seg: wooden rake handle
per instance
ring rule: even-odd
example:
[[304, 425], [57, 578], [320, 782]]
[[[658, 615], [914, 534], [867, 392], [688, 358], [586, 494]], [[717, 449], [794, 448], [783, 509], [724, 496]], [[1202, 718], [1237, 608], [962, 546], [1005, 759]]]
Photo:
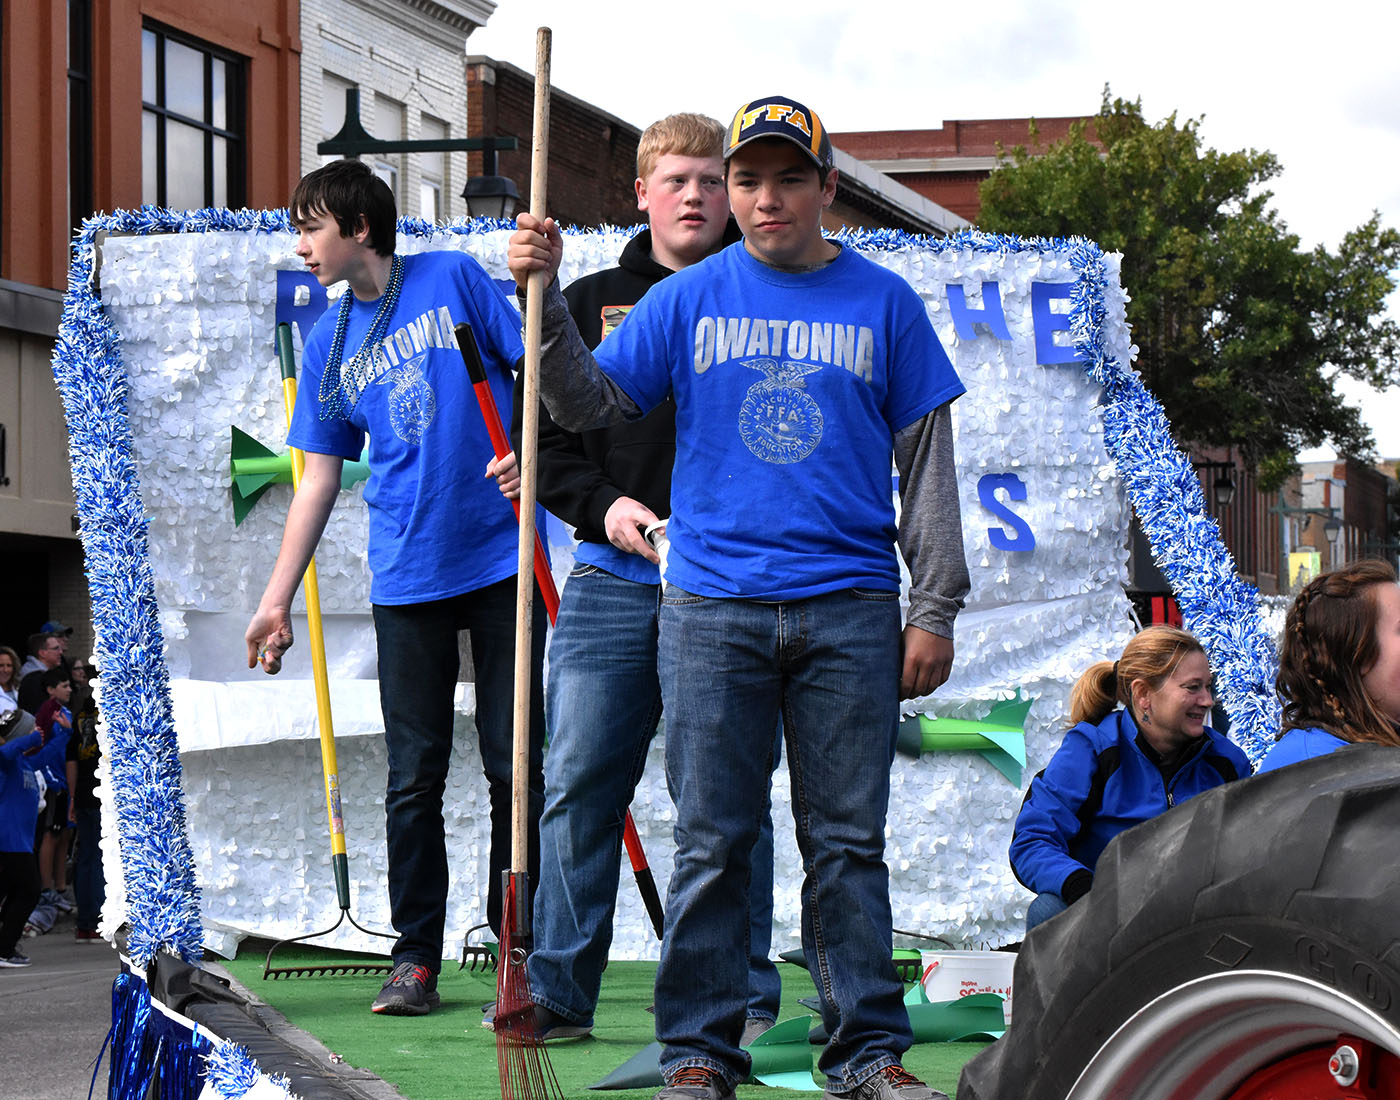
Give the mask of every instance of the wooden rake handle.
[[[514, 697], [512, 812], [512, 874], [525, 875], [528, 865], [529, 738], [531, 679], [533, 579], [538, 425], [538, 386], [543, 296], [550, 278], [547, 272], [532, 273], [527, 286], [523, 373], [523, 419], [522, 444], [517, 458], [521, 475], [517, 576], [515, 692]], [[530, 213], [543, 222], [546, 213], [550, 82], [551, 29], [542, 27], [537, 30], [530, 205]], [[517, 905], [517, 913], [528, 922], [528, 904]]]

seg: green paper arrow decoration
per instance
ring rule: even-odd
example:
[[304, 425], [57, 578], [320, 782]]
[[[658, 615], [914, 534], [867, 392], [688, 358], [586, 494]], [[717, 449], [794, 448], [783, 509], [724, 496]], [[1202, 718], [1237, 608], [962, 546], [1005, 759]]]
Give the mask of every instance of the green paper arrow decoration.
[[1018, 688], [1012, 698], [994, 703], [985, 718], [972, 720], [935, 717], [924, 715], [901, 719], [896, 750], [917, 758], [923, 752], [975, 751], [980, 753], [1010, 781], [1019, 788], [1025, 762], [1024, 724], [1033, 699], [1022, 699]]
[[950, 1001], [910, 1005], [908, 1012], [915, 1043], [950, 1042], [1000, 1038], [1004, 1031], [1003, 997], [994, 993], [981, 993]]
[[[291, 484], [292, 480], [290, 453], [285, 451], [278, 454], [236, 427], [232, 425], [230, 477], [235, 522], [235, 526], [240, 525], [270, 484]], [[359, 461], [342, 463], [341, 490], [347, 490], [360, 481], [367, 480], [369, 473], [368, 464], [363, 455]]]
[[644, 1047], [595, 1084], [589, 1086], [589, 1090], [614, 1090], [644, 1088], [657, 1088], [664, 1084], [659, 1067], [659, 1060], [662, 1048], [659, 1043], [654, 1042]]
[[[807, 1037], [810, 1017], [800, 1016], [775, 1025], [747, 1047], [752, 1060], [751, 1076], [747, 1082], [804, 1091], [821, 1091], [812, 1076], [812, 1053]], [[659, 1066], [662, 1045], [653, 1041], [592, 1086], [589, 1090], [608, 1090], [658, 1088], [664, 1085]]]
[[822, 1087], [814, 1082], [812, 1071], [812, 1048], [808, 1040], [808, 1027], [811, 1017], [799, 1016], [779, 1023], [753, 1041], [748, 1048], [752, 1061], [750, 1081], [768, 1086], [803, 1091], [820, 1091]]

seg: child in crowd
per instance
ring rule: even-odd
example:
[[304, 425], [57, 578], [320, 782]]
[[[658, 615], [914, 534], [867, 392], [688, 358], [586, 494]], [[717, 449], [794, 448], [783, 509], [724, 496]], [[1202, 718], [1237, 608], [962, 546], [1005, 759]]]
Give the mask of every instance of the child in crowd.
[[72, 728], [72, 716], [68, 706], [72, 693], [70, 674], [64, 667], [59, 666], [44, 672], [42, 682], [47, 698], [34, 717], [36, 728], [44, 734], [43, 747], [31, 757], [31, 765], [37, 771], [42, 771], [47, 790], [44, 807], [40, 815], [34, 847], [38, 859], [42, 901], [62, 912], [71, 912], [75, 906], [66, 896], [66, 869], [69, 834], [68, 790], [66, 760], [68, 743]]
[[1328, 753], [1352, 743], [1363, 742], [1400, 746], [1400, 588], [1395, 571], [1387, 561], [1360, 561], [1318, 577], [1304, 586], [1287, 614], [1281, 647], [1277, 689], [1283, 703], [1283, 731], [1260, 765], [1260, 773]]

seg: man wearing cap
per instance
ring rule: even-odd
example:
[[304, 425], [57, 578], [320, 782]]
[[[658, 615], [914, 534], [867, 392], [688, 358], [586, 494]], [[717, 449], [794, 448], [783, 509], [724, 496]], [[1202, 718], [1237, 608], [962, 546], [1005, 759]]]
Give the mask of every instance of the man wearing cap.
[[[836, 195], [830, 142], [816, 113], [787, 97], [768, 97], [741, 106], [730, 126], [726, 151], [726, 191], [745, 240], [657, 285], [593, 355], [582, 346], [555, 284], [546, 291], [541, 392], [556, 422], [574, 431], [637, 416], [673, 395], [677, 428], [669, 559], [660, 618], [660, 673], [667, 716], [667, 779], [677, 808], [677, 854], [655, 996], [665, 1100], [728, 1100], [751, 1066], [739, 1040], [744, 1021], [746, 892], [776, 720], [784, 724], [798, 841], [804, 860], [802, 935], [830, 1038], [820, 1060], [831, 1100], [931, 1100], [939, 1096], [900, 1067], [912, 1037], [891, 958], [891, 913], [882, 846], [900, 697], [926, 696], [946, 679], [952, 662], [952, 623], [969, 586], [961, 539], [949, 405], [963, 390], [916, 294], [901, 278], [821, 236], [821, 217]], [[564, 248], [557, 227], [522, 214], [508, 251], [511, 270], [523, 288], [531, 271], [556, 272]], [[901, 634], [896, 539], [911, 573], [910, 616]], [[888, 481], [892, 456], [899, 469], [902, 510], [896, 521]]]

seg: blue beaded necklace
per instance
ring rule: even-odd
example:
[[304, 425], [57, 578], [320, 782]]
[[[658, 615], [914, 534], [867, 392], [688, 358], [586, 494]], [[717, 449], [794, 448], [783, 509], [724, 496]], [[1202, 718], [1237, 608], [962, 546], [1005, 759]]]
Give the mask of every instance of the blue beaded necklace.
[[341, 368], [345, 341], [352, 305], [353, 292], [347, 289], [341, 299], [331, 345], [323, 371], [318, 394], [320, 401], [320, 420], [336, 417], [347, 420], [353, 407], [349, 394], [361, 394], [380, 352], [380, 347], [387, 334], [388, 323], [396, 307], [403, 280], [404, 261], [397, 253], [392, 259], [388, 282], [374, 317], [359, 350], [346, 366], [344, 381]]

